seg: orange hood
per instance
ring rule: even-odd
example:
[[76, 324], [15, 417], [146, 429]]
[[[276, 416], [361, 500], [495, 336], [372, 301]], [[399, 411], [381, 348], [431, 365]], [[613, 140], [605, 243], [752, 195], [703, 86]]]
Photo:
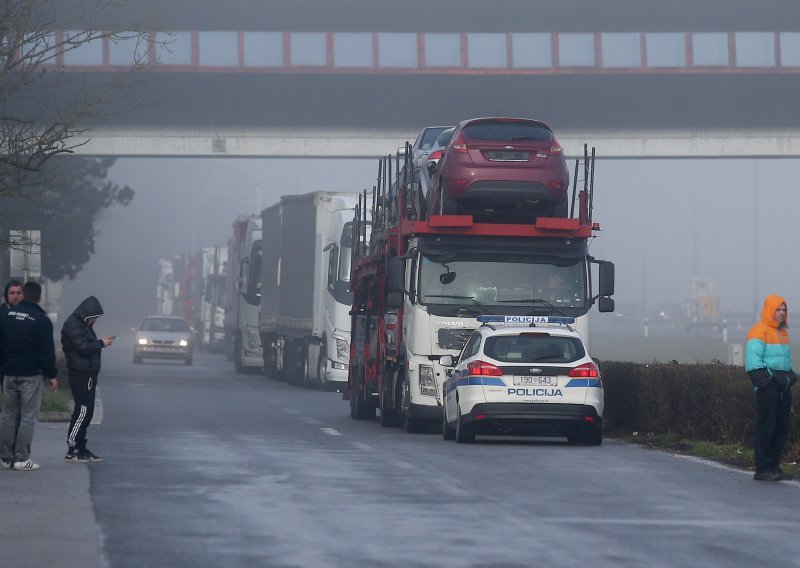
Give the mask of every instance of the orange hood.
[[770, 295], [765, 298], [764, 305], [762, 312], [762, 323], [770, 327], [778, 329], [779, 325], [778, 322], [773, 319], [777, 308], [782, 304], [787, 304], [787, 312], [784, 324], [784, 326], [788, 326], [788, 305], [784, 299], [777, 295]]

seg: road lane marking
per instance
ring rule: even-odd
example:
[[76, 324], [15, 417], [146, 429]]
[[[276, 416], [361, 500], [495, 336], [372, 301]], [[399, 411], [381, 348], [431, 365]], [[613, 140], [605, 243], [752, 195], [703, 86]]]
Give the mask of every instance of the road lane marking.
[[328, 435], [335, 436], [339, 436], [343, 435], [340, 432], [333, 428], [320, 428], [320, 430], [324, 433]]
[[321, 422], [320, 421], [313, 418], [307, 417], [301, 417], [301, 420], [309, 424], [321, 424]]
[[300, 411], [295, 409], [289, 408], [284, 408], [284, 411], [289, 414], [297, 415], [300, 414]]

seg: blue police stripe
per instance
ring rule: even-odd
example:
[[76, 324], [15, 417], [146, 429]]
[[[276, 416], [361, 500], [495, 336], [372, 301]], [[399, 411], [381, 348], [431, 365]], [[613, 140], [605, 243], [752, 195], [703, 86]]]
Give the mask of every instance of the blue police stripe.
[[594, 378], [588, 378], [584, 379], [571, 379], [564, 388], [581, 387], [593, 387], [602, 388], [602, 384], [600, 379]]
[[490, 377], [471, 376], [458, 379], [458, 386], [478, 386], [482, 385], [487, 386], [505, 386], [505, 384], [500, 378]]

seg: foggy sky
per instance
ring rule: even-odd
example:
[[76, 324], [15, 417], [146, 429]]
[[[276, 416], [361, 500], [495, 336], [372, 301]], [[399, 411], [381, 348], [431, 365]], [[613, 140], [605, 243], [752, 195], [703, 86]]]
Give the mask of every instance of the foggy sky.
[[[793, 220], [800, 207], [800, 194], [791, 182], [800, 160], [599, 160], [596, 166], [594, 219], [602, 226], [590, 249], [594, 256], [616, 263], [616, 301], [621, 310], [634, 303], [652, 310], [665, 301], [683, 305], [689, 280], [693, 274], [714, 277], [723, 312], [751, 312], [766, 293], [784, 294], [792, 310], [800, 271], [797, 258]], [[109, 173], [115, 183], [130, 185], [137, 193], [131, 205], [106, 210], [98, 224], [96, 253], [75, 280], [64, 283], [64, 308], [68, 313], [87, 295], [97, 295], [107, 312], [100, 333], [120, 333], [155, 311], [157, 260], [212, 245], [226, 245], [234, 218], [240, 213], [257, 212], [275, 202], [279, 196], [317, 191], [356, 191], [373, 186], [378, 166], [374, 160], [296, 160], [258, 159], [141, 158], [118, 160]]]

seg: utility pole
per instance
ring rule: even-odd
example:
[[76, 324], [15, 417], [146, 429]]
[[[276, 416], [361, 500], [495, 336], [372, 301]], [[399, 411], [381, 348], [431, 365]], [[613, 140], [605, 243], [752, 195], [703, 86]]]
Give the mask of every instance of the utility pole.
[[752, 285], [753, 289], [753, 315], [756, 321], [758, 321], [759, 308], [759, 301], [760, 299], [758, 286], [759, 266], [759, 176], [760, 172], [759, 161], [757, 158], [754, 162], [754, 174], [753, 185], [754, 183], [753, 222], [754, 231], [753, 240], [753, 265], [752, 267], [753, 281]]

